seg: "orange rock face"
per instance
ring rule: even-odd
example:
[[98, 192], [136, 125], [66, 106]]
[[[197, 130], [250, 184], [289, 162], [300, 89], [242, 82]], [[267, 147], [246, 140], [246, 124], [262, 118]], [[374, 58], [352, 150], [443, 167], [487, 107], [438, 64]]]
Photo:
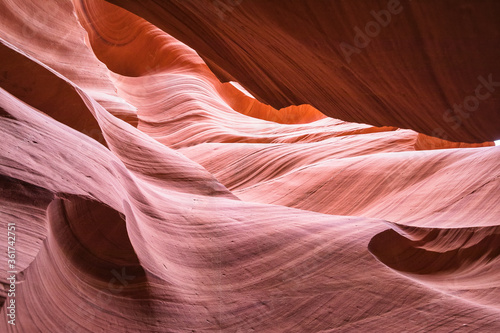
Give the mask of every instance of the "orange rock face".
[[234, 0], [201, 1], [1, 0], [0, 149], [0, 243], [7, 256], [1, 260], [0, 332], [305, 332], [500, 331], [500, 229], [500, 191], [499, 150], [491, 141], [499, 138], [500, 71], [498, 65], [499, 7], [496, 1], [433, 2], [429, 1], [303, 1], [285, 2]]

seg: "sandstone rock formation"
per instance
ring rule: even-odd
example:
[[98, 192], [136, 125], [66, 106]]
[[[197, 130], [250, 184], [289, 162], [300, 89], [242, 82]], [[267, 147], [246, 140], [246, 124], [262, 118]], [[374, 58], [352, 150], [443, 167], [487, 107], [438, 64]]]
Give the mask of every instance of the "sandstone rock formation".
[[[15, 247], [15, 266], [1, 259], [0, 332], [334, 332], [499, 331], [500, 215], [500, 149], [490, 142], [499, 138], [500, 88], [483, 86], [479, 93], [490, 93], [469, 115], [445, 113], [455, 103], [467, 103], [482, 79], [500, 79], [498, 60], [499, 12], [498, 2], [364, 1], [206, 1], [0, 0], [0, 129], [0, 223], [2, 252]], [[354, 27], [401, 8], [375, 37], [347, 62], [338, 45], [342, 42], [353, 44]], [[9, 245], [8, 230], [14, 224], [15, 242]], [[15, 276], [15, 295], [11, 295], [11, 270]]]

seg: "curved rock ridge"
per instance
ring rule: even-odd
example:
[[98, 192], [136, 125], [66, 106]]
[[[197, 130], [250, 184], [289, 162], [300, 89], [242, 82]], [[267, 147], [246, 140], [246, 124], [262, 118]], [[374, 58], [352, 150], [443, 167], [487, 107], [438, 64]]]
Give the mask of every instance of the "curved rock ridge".
[[[211, 93], [216, 95], [210, 99], [220, 98], [233, 109], [250, 116], [280, 123], [306, 123], [326, 117], [308, 104], [297, 107], [292, 106], [277, 110], [254, 99], [249, 97], [231, 84], [224, 84], [219, 81], [194, 50], [176, 40], [140, 17], [103, 1], [76, 1], [77, 14], [83, 26], [87, 29], [92, 47], [97, 57], [112, 71], [123, 76], [142, 77], [146, 78], [148, 82], [135, 82], [134, 85], [141, 85], [146, 89], [156, 91], [157, 87], [148, 85], [156, 81], [168, 81], [170, 77], [165, 77], [160, 74], [174, 73], [192, 78], [200, 78], [204, 86], [211, 85]], [[143, 49], [145, 52], [136, 52]]]
[[[500, 307], [498, 302], [500, 189], [499, 148], [491, 145], [495, 116], [485, 125], [484, 110], [491, 112], [499, 99], [494, 94], [458, 129], [434, 117], [434, 111], [444, 105], [440, 98], [462, 90], [469, 75], [480, 66], [494, 65], [486, 53], [483, 64], [469, 63], [492, 42], [488, 39], [463, 56], [463, 73], [448, 74], [456, 63], [445, 65], [439, 48], [427, 49], [436, 41], [426, 36], [433, 31], [437, 40], [456, 34], [443, 28], [459, 9], [446, 13], [441, 26], [429, 12], [430, 2], [411, 3], [411, 9], [392, 19], [400, 32], [390, 26], [361, 53], [353, 55], [352, 65], [339, 70], [337, 58], [326, 59], [331, 49], [322, 37], [334, 27], [346, 27], [329, 38], [348, 35], [348, 27], [365, 17], [353, 15], [354, 5], [347, 2], [294, 2], [278, 8], [274, 2], [211, 1], [117, 2], [135, 13], [101, 0], [0, 0], [0, 58], [2, 62], [0, 81], [0, 226], [5, 232], [14, 223], [16, 244], [1, 236], [1, 248], [16, 247], [15, 274], [7, 260], [0, 261], [0, 332], [255, 332], [500, 331]], [[491, 18], [497, 7], [493, 2], [461, 3], [456, 7], [469, 13], [475, 34], [495, 25]], [[411, 89], [413, 93], [387, 103], [387, 88]], [[451, 142], [427, 135], [433, 126], [441, 126]], [[323, 24], [333, 8], [343, 19], [328, 25]], [[414, 48], [415, 28], [428, 56]], [[448, 45], [446, 51], [458, 50], [469, 34]], [[386, 58], [380, 56], [382, 42], [395, 45]], [[357, 5], [368, 10], [387, 3], [369, 1]], [[11, 274], [15, 275], [15, 295], [11, 295]], [[344, 120], [327, 117], [318, 111], [341, 116]], [[16, 304], [13, 325], [11, 302]]]
[[[112, 113], [121, 118], [133, 123], [135, 118], [135, 108], [116, 95], [116, 90], [110, 81], [106, 67], [96, 59], [92, 51], [86, 44], [86, 32], [75, 18], [75, 11], [71, 2], [67, 2], [52, 0], [42, 2], [32, 1], [7, 1], [0, 1], [0, 10], [3, 14], [0, 23], [0, 38], [21, 51], [59, 74], [84, 89]], [[48, 101], [56, 88], [51, 85], [45, 85], [46, 92], [38, 91], [38, 99], [42, 102], [52, 103]], [[31, 80], [25, 80], [21, 83], [24, 87], [26, 96], [33, 89], [32, 85], [37, 84], [36, 80], [37, 76], [32, 76]], [[3, 71], [11, 70], [15, 63], [10, 63], [10, 58], [6, 59]], [[21, 75], [17, 72], [8, 77], [5, 73], [2, 87], [16, 75]]]
[[[448, 294], [459, 296], [477, 303], [484, 304], [498, 308], [498, 294], [500, 290], [500, 285], [491, 275], [498, 270], [500, 250], [499, 245], [499, 226], [476, 228], [456, 228], [448, 229], [407, 227], [394, 224], [394, 228], [385, 231], [373, 237], [369, 244], [369, 249], [377, 258], [390, 267], [424, 283], [444, 291]], [[450, 279], [454, 283], [448, 283]]]
[[361, 156], [328, 159], [296, 168], [278, 177], [237, 189], [233, 192], [241, 199], [282, 205], [330, 214], [364, 216], [383, 219], [416, 226], [443, 227], [489, 226], [498, 225], [499, 207], [494, 203], [499, 201], [500, 172], [497, 170], [500, 151], [497, 147], [487, 147], [479, 149], [454, 149], [411, 152], [386, 152]]

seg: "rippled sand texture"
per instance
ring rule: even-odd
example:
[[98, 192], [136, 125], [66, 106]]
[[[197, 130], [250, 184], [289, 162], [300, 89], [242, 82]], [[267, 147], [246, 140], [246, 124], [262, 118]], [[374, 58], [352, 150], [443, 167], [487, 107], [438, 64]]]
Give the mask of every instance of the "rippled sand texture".
[[[16, 223], [16, 326], [10, 325], [6, 316], [8, 260], [1, 260], [0, 332], [500, 332], [500, 149], [490, 141], [499, 138], [500, 88], [457, 128], [441, 117], [452, 101], [460, 102], [476, 87], [478, 74], [500, 80], [498, 54], [500, 5], [494, 1], [455, 1], [448, 10], [444, 2], [416, 1], [403, 3], [405, 10], [347, 66], [337, 48], [338, 41], [351, 41], [352, 27], [369, 21], [369, 12], [388, 5], [381, 1], [225, 1], [166, 1], [111, 0], [125, 9], [100, 0], [0, 0], [0, 49], [0, 219], [2, 252], [7, 248], [7, 224]], [[467, 17], [463, 26], [449, 28], [456, 17]], [[435, 128], [442, 128], [441, 139], [430, 136]]]

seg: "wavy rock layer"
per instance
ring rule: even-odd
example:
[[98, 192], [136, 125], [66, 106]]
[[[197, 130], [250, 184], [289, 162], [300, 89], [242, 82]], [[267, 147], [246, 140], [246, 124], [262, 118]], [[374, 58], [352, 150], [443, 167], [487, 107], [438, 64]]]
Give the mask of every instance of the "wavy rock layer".
[[[194, 2], [165, 2], [162, 7], [142, 7], [164, 19], [158, 26], [172, 32], [172, 36], [132, 13], [103, 1], [1, 1], [1, 37], [0, 142], [0, 226], [16, 223], [16, 326], [7, 323], [7, 260], [1, 261], [0, 332], [229, 332], [500, 331], [499, 282], [499, 149], [488, 143], [471, 144], [447, 141], [388, 125], [416, 124], [412, 111], [397, 113], [400, 123], [391, 120], [398, 102], [372, 108], [371, 96], [382, 95], [387, 76], [381, 75], [362, 100], [349, 82], [342, 98], [332, 92], [330, 103], [352, 120], [354, 107], [379, 127], [329, 118], [308, 104], [275, 109], [299, 99], [309, 103], [311, 96], [324, 107], [324, 93], [346, 74], [336, 73], [328, 84], [319, 76], [320, 61], [303, 62], [300, 80], [269, 52], [268, 63], [251, 52], [233, 66], [207, 55], [204, 45], [195, 51], [174, 38], [213, 42], [210, 47], [219, 47], [222, 26], [206, 28], [198, 21], [203, 3], [187, 17], [184, 13]], [[492, 140], [480, 112], [457, 130], [442, 122], [445, 132], [464, 141]], [[245, 22], [255, 22], [259, 1], [240, 7], [219, 7]], [[275, 21], [271, 27], [282, 25], [283, 40], [275, 45], [277, 54], [293, 35], [286, 31], [292, 14]], [[316, 20], [318, 26], [305, 28], [314, 34], [289, 45], [290, 51], [317, 36], [322, 20]], [[415, 98], [436, 108], [442, 103], [417, 88]], [[424, 112], [416, 129], [427, 130], [439, 122]], [[222, 83], [215, 77], [223, 72], [234, 75], [251, 93], [236, 83]], [[261, 14], [263, 24], [278, 14], [270, 4]], [[418, 21], [427, 5], [412, 5], [414, 20]], [[417, 53], [407, 64], [425, 69]], [[217, 49], [231, 59], [238, 56], [230, 47]], [[250, 74], [237, 68], [252, 68], [258, 63], [267, 65]], [[258, 48], [264, 27], [251, 36]], [[353, 68], [361, 81], [368, 84], [366, 73]], [[350, 8], [347, 2], [338, 2], [338, 11]], [[314, 5], [303, 13], [317, 17]], [[417, 75], [406, 67], [398, 68], [403, 74]], [[487, 1], [470, 10], [482, 12]], [[308, 95], [315, 83], [319, 94]], [[344, 25], [353, 19], [346, 10]], [[308, 52], [325, 47], [311, 44]], [[415, 87], [426, 82], [424, 72]], [[448, 89], [462, 89], [460, 81]], [[272, 103], [263, 104], [251, 95]], [[319, 109], [329, 115], [332, 109]]]

